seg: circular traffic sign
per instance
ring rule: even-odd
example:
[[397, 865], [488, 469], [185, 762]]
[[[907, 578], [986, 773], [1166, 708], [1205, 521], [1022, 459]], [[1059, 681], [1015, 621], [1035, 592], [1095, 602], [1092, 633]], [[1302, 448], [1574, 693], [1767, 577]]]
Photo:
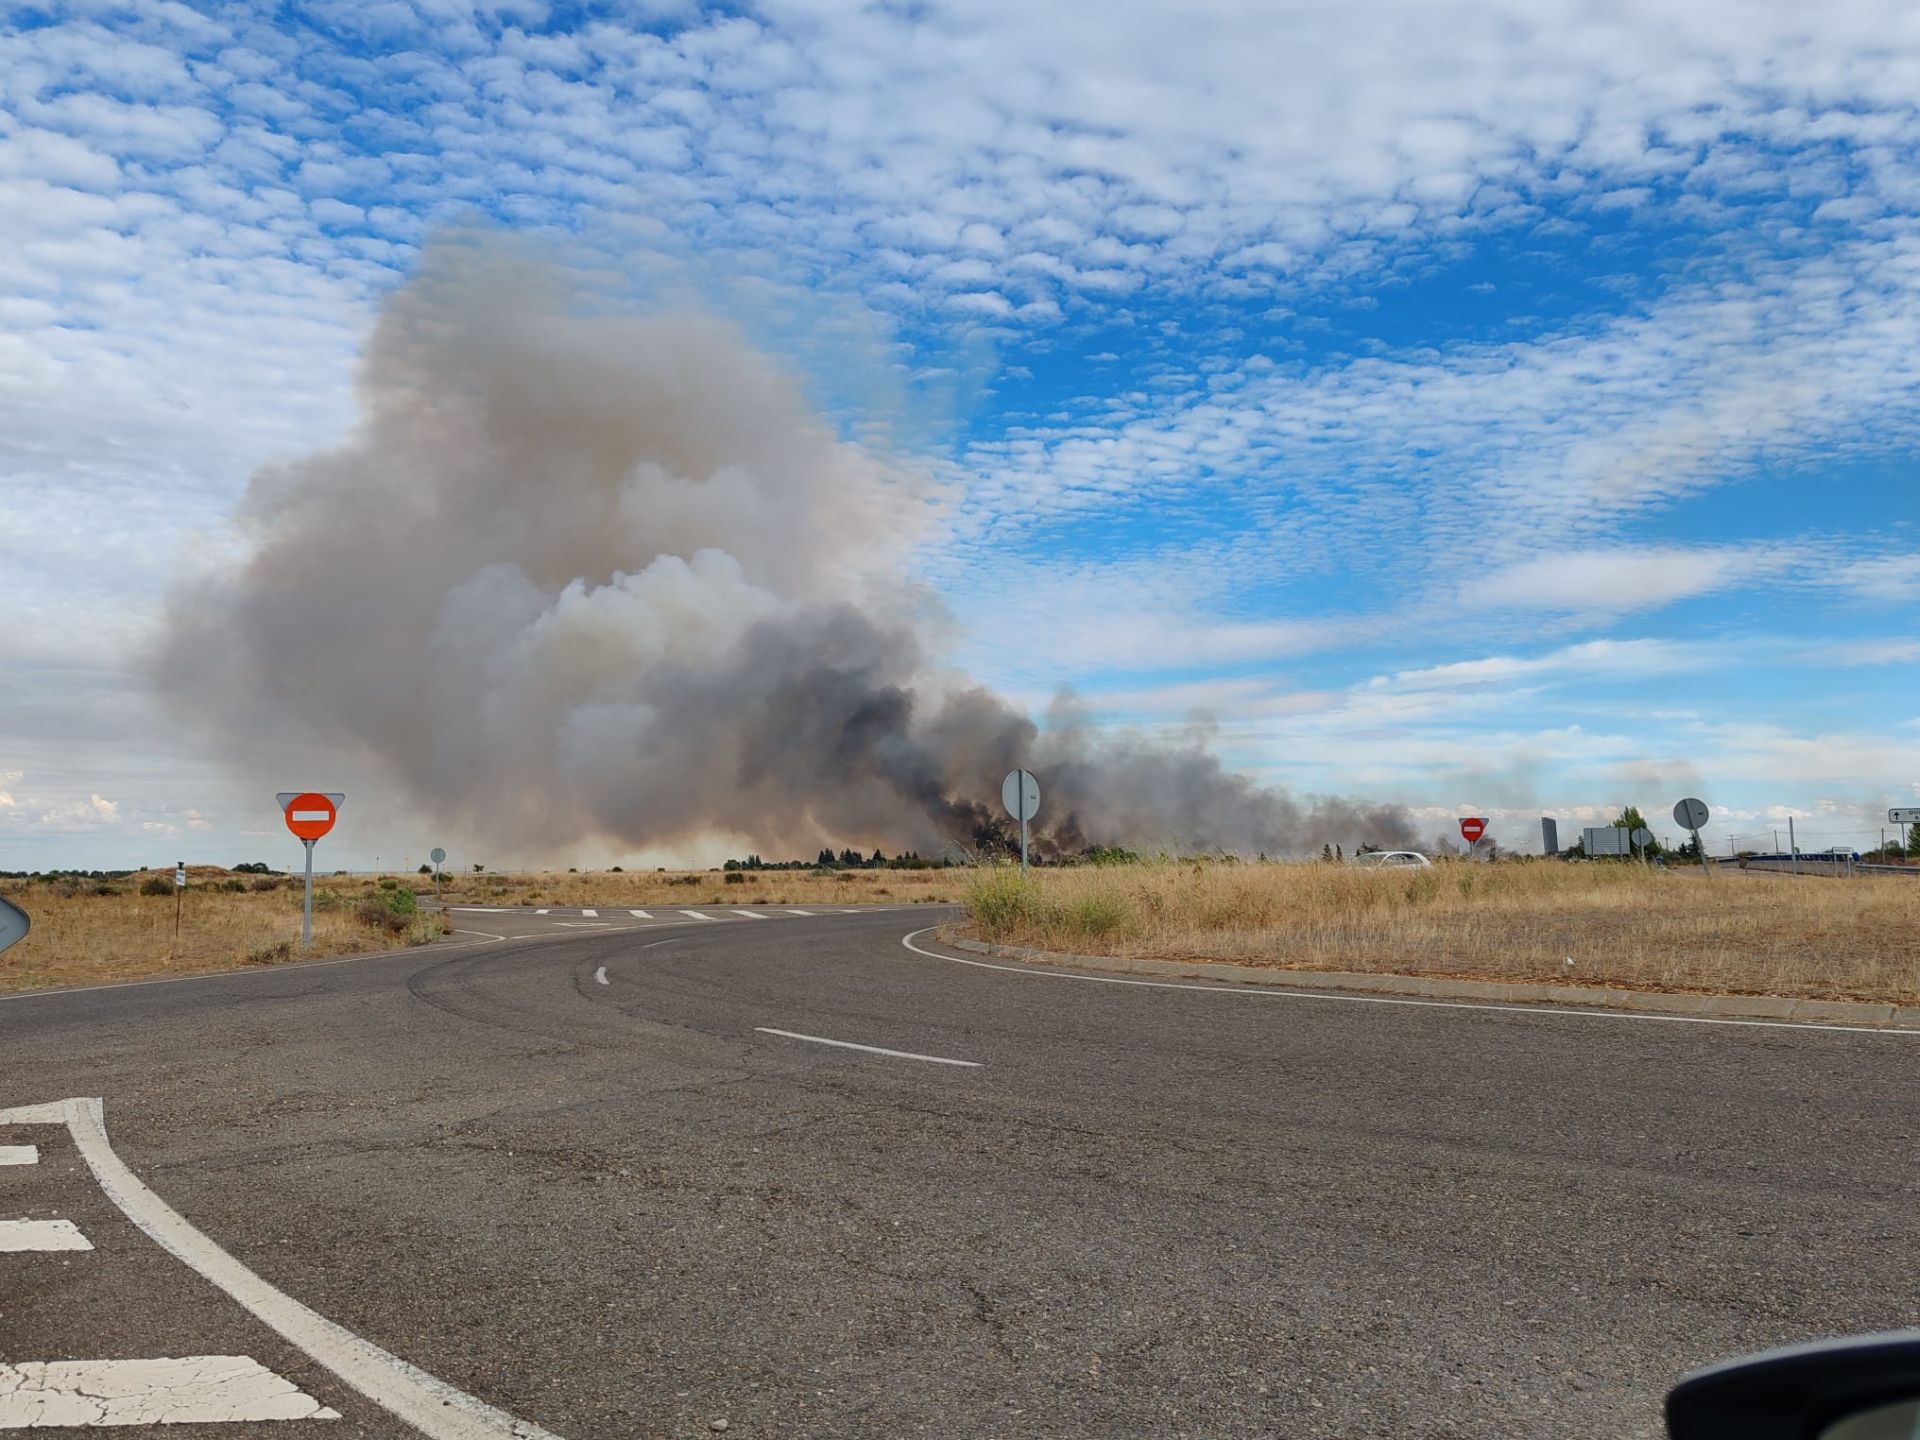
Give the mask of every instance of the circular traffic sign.
[[444, 849], [440, 847], [434, 847], [430, 854], [430, 859], [434, 865], [438, 865], [444, 862], [446, 858], [446, 853]]
[[1674, 806], [1673, 815], [1676, 823], [1690, 831], [1697, 830], [1706, 825], [1709, 817], [1708, 807], [1699, 798], [1683, 798]]
[[1037, 780], [1028, 770], [1018, 769], [1009, 773], [1003, 781], [1002, 792], [1003, 803], [1009, 814], [1017, 821], [1030, 821], [1037, 813], [1040, 802], [1040, 792]]
[[285, 807], [285, 816], [288, 829], [298, 838], [305, 842], [312, 842], [324, 837], [333, 827], [338, 814], [336, 804], [328, 795], [317, 792], [305, 792], [292, 797]]
[[1643, 849], [1650, 844], [1654, 838], [1652, 832], [1643, 826], [1633, 830], [1630, 837], [1632, 844]]
[[1468, 817], [1460, 819], [1459, 828], [1463, 838], [1471, 844], [1481, 839], [1485, 833], [1487, 822], [1484, 817]]

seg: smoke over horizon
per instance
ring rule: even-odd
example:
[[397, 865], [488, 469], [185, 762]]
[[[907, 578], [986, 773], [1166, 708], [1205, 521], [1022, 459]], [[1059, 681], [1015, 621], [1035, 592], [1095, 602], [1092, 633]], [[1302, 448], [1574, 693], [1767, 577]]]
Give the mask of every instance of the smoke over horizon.
[[156, 674], [171, 704], [218, 739], [228, 763], [263, 776], [316, 753], [382, 779], [437, 819], [528, 852], [601, 841], [652, 849], [727, 841], [785, 857], [853, 843], [934, 853], [1004, 844], [999, 781], [1016, 764], [1037, 772], [1045, 798], [1034, 832], [1043, 851], [1092, 845], [1283, 854], [1339, 843], [1409, 844], [1414, 829], [1399, 808], [1289, 795], [1223, 769], [1200, 727], [1174, 742], [1097, 731], [1063, 701], [1043, 729], [1001, 697], [938, 662], [939, 605], [909, 574], [911, 552], [938, 512], [939, 486], [906, 461], [839, 437], [809, 408], [795, 379], [726, 320], [693, 310], [637, 317], [581, 309], [559, 271], [486, 244], [435, 246], [416, 277], [387, 300], [361, 360], [358, 428], [341, 446], [255, 475], [239, 514], [246, 556], [184, 582], [174, 594]]

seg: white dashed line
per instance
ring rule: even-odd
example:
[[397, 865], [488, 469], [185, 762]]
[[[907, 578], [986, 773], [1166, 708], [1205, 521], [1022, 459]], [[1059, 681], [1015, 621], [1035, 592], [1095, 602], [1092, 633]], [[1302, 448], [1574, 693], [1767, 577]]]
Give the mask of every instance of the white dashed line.
[[812, 916], [815, 912], [806, 909], [788, 908], [785, 913], [803, 916]]
[[203, 1356], [159, 1359], [0, 1362], [0, 1429], [43, 1427], [80, 1427], [340, 1418], [339, 1414], [248, 1356]]
[[610, 984], [605, 967], [601, 966], [596, 969], [593, 977], [596, 983], [605, 986]]
[[646, 920], [651, 920], [653, 917], [648, 911], [640, 909], [631, 909], [628, 913], [635, 918]]
[[718, 919], [718, 917], [691, 910], [682, 910], [678, 912], [693, 919], [707, 921], [713, 921]]
[[0, 1125], [64, 1122], [103, 1192], [142, 1231], [174, 1257], [219, 1288], [283, 1338], [366, 1397], [433, 1440], [558, 1440], [543, 1428], [513, 1416], [443, 1382], [325, 1318], [267, 1283], [204, 1236], [146, 1186], [112, 1151], [103, 1126], [100, 1100], [78, 1098], [0, 1111]]
[[754, 911], [742, 909], [734, 909], [731, 913], [758, 920], [765, 920], [771, 917]]
[[597, 909], [582, 909], [581, 912], [582, 917], [591, 919], [598, 918], [598, 913]]
[[966, 1068], [983, 1068], [979, 1062], [907, 1052], [804, 1034], [766, 1027], [755, 1027], [757, 1032], [785, 1038], [892, 1057]]
[[32, 1145], [0, 1145], [0, 1166], [14, 1166], [38, 1164], [39, 1154], [37, 1147]]
[[534, 911], [535, 915], [546, 915], [550, 913], [549, 909], [542, 908]]
[[88, 1251], [94, 1248], [74, 1223], [66, 1219], [44, 1220], [0, 1220], [0, 1253], [43, 1251]]

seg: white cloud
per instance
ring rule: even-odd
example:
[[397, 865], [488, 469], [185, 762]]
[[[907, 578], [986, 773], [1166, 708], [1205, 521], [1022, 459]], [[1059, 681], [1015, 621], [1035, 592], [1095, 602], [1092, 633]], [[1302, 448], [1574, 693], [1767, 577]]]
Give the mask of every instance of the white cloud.
[[1650, 546], [1567, 551], [1537, 555], [1463, 582], [1459, 599], [1468, 605], [1604, 613], [1619, 613], [1656, 608], [1744, 583], [1780, 562], [1776, 557], [1750, 550]]
[[1920, 554], [1886, 556], [1859, 560], [1837, 567], [1832, 578], [1834, 585], [1869, 600], [1899, 603], [1920, 601]]

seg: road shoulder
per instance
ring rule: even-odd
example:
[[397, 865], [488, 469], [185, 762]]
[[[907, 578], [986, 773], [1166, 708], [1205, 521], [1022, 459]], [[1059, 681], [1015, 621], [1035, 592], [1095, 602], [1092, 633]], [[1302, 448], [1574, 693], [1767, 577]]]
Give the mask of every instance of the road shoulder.
[[1356, 992], [1427, 999], [1518, 1004], [1566, 1005], [1680, 1016], [1920, 1029], [1920, 1007], [1758, 995], [1719, 995], [1642, 991], [1610, 987], [1468, 980], [1373, 973], [1289, 970], [1211, 961], [1173, 961], [1145, 958], [1079, 955], [977, 941], [941, 927], [935, 937], [942, 944], [970, 954], [1076, 970], [1312, 991]]

